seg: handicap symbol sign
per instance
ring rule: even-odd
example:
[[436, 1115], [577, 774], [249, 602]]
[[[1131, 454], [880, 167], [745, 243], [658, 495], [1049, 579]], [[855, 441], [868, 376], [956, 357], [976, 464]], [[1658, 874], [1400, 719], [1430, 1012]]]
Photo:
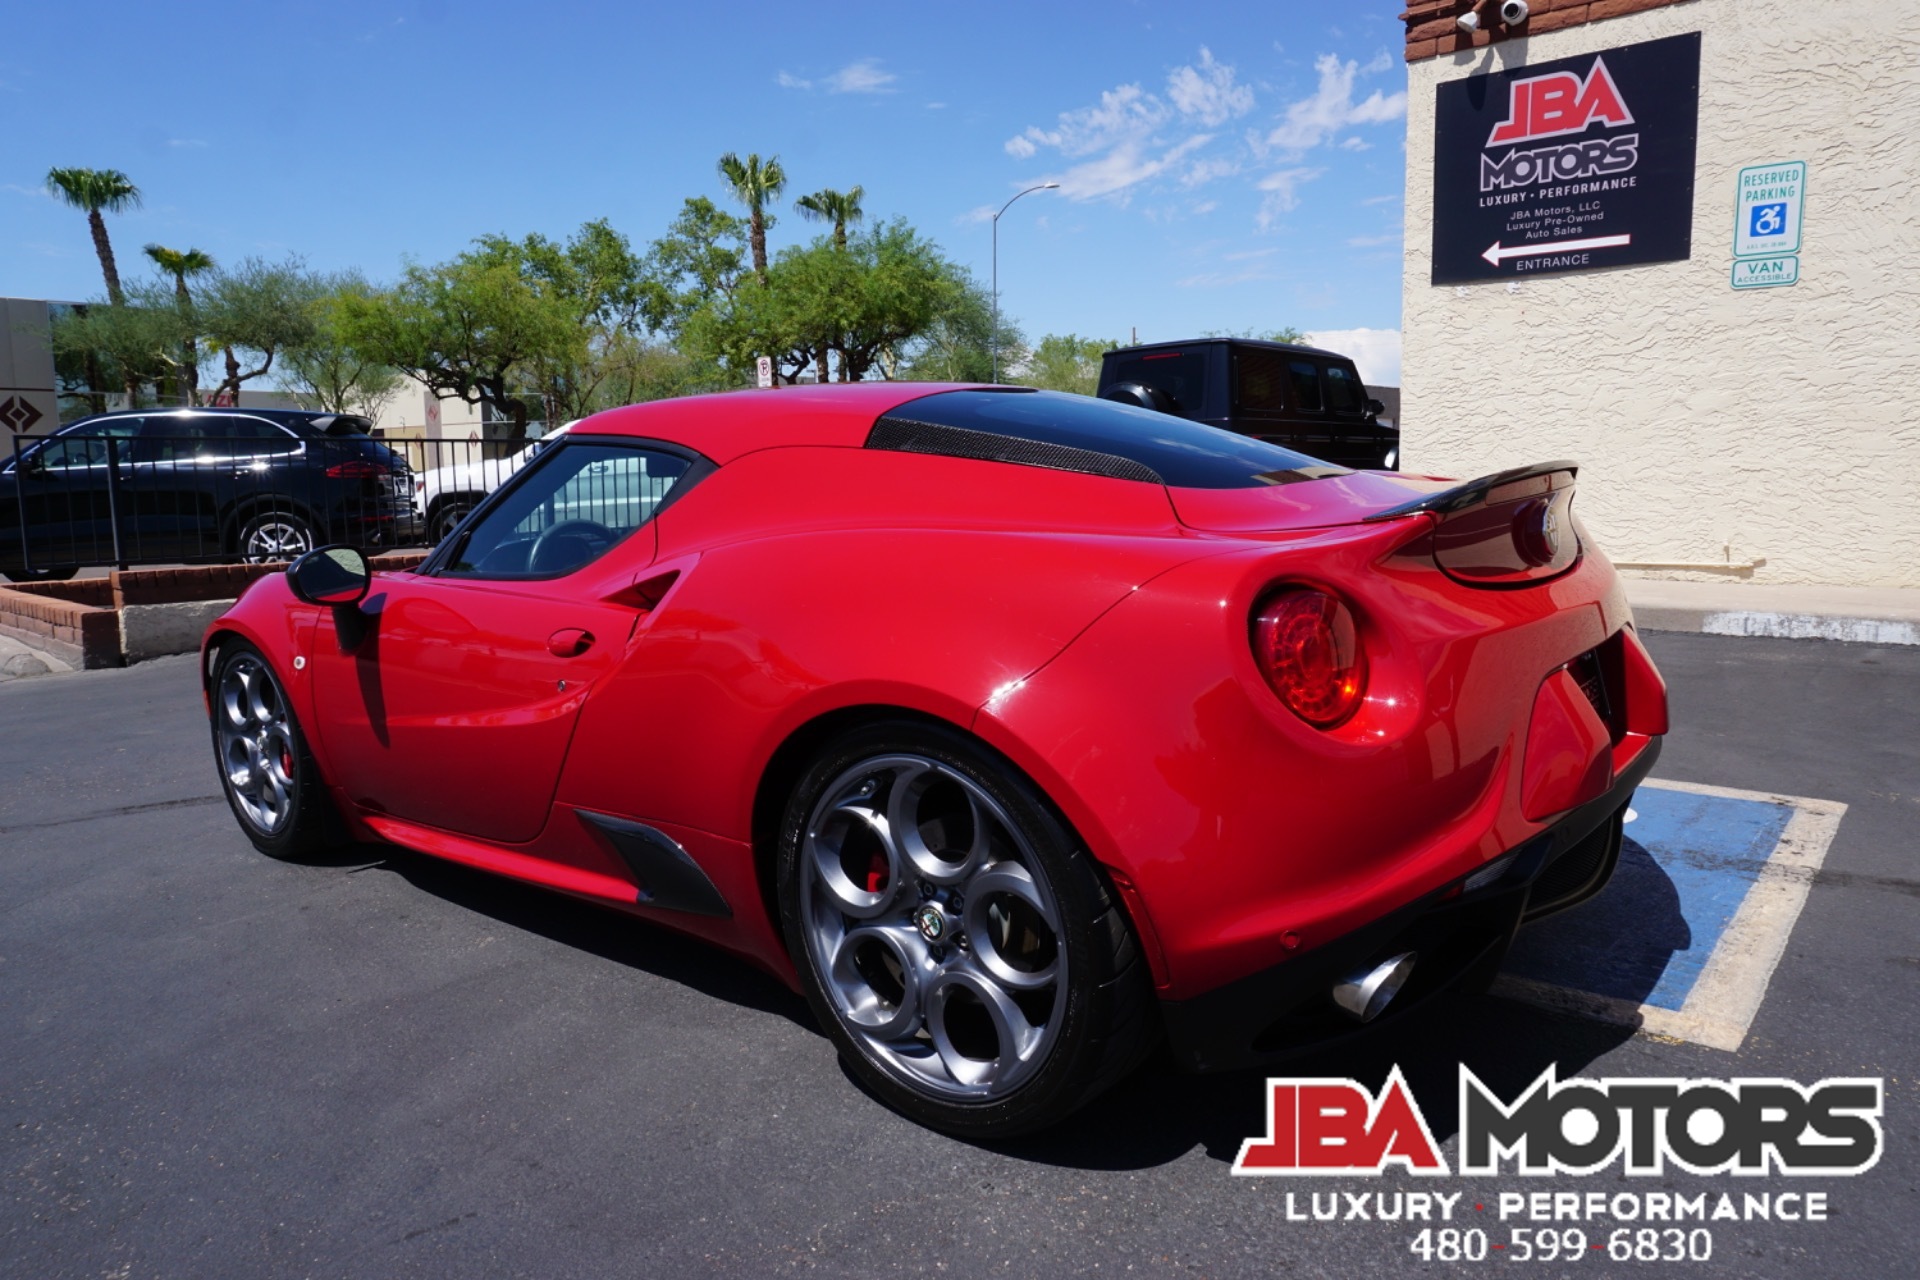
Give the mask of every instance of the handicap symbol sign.
[[1786, 230], [1788, 205], [1784, 202], [1757, 205], [1751, 208], [1749, 236], [1756, 238], [1783, 235]]

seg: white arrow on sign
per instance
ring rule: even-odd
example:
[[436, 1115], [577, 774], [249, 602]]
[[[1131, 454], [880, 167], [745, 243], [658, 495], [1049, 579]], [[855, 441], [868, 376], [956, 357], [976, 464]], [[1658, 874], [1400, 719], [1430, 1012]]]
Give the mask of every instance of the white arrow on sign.
[[1537, 245], [1504, 248], [1498, 240], [1480, 256], [1497, 268], [1505, 259], [1522, 257], [1575, 252], [1583, 250], [1628, 246], [1632, 238], [1630, 234], [1624, 234]]

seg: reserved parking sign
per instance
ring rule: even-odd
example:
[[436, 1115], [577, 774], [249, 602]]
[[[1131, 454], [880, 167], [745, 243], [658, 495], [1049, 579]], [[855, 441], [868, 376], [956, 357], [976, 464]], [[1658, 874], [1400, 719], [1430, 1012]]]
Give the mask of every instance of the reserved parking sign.
[[1734, 255], [1738, 258], [1795, 254], [1800, 250], [1802, 209], [1807, 167], [1804, 161], [1794, 161], [1743, 168], [1738, 176]]

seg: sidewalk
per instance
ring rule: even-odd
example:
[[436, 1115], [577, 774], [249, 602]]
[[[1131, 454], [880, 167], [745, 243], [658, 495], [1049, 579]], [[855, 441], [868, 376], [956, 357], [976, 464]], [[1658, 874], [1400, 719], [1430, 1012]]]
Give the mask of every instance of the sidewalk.
[[40, 650], [10, 636], [0, 634], [0, 683], [32, 676], [70, 672], [74, 668], [61, 658], [51, 653]]
[[1650, 630], [1798, 639], [1824, 639], [1884, 645], [1920, 645], [1920, 589], [1734, 584], [1626, 579], [1626, 589], [1638, 626]]

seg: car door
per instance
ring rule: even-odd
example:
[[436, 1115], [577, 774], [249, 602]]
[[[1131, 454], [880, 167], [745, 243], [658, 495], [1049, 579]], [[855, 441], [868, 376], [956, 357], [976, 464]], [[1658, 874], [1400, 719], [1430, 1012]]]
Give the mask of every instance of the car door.
[[580, 708], [625, 657], [643, 606], [620, 595], [653, 557], [652, 514], [689, 467], [689, 459], [616, 440], [581, 438], [549, 451], [507, 485], [421, 573], [381, 574], [362, 606], [364, 636], [343, 649], [332, 617], [323, 614], [312, 657], [317, 733], [335, 786], [368, 811], [503, 843], [529, 842], [544, 827]]
[[7, 561], [31, 562], [36, 568], [114, 562], [112, 498], [108, 442], [113, 439], [123, 460], [142, 420], [136, 416], [73, 424], [30, 451], [23, 450], [7, 477], [9, 494], [18, 505], [3, 513], [8, 528], [1, 545], [9, 547]]

